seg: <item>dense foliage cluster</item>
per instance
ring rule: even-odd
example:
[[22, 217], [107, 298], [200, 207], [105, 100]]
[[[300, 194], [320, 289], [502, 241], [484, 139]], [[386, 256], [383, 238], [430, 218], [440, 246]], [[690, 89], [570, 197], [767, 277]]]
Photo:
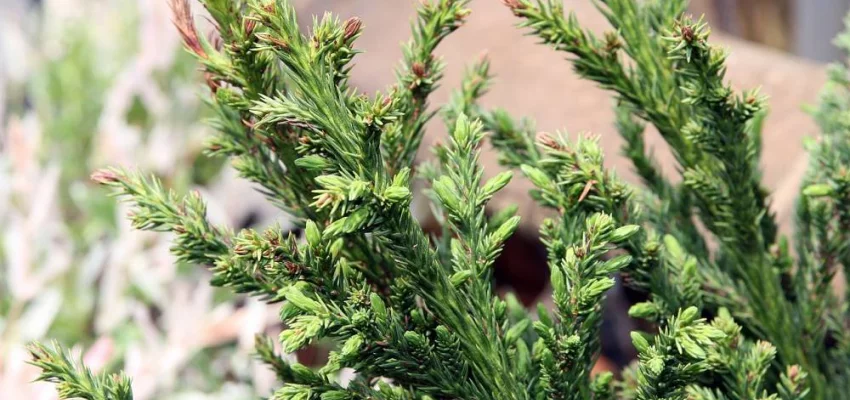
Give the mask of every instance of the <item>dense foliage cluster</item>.
[[[187, 45], [203, 66], [217, 116], [210, 153], [231, 157], [240, 174], [260, 186], [270, 199], [303, 222], [303, 241], [276, 228], [235, 233], [207, 222], [204, 203], [197, 195], [181, 196], [163, 189], [157, 180], [121, 170], [100, 171], [93, 177], [136, 205], [132, 219], [137, 228], [175, 232], [174, 252], [183, 260], [212, 266], [216, 284], [282, 304], [281, 317], [288, 328], [280, 335], [283, 351], [292, 352], [323, 338], [337, 344], [326, 365], [317, 370], [279, 358], [270, 340], [258, 339], [258, 354], [284, 381], [273, 399], [788, 399], [848, 399], [850, 340], [847, 333], [848, 309], [828, 288], [838, 269], [849, 267], [848, 236], [850, 221], [850, 177], [846, 135], [850, 98], [847, 69], [837, 68], [817, 115], [824, 129], [824, 140], [812, 146], [813, 164], [799, 203], [794, 252], [778, 231], [758, 169], [764, 100], [757, 92], [735, 93], [724, 80], [726, 52], [708, 43], [709, 31], [704, 22], [685, 16], [686, 0], [595, 0], [613, 30], [599, 38], [588, 31], [555, 0], [504, 0], [526, 28], [556, 50], [568, 53], [576, 72], [614, 94], [624, 154], [630, 158], [646, 189], [632, 187], [604, 168], [602, 151], [593, 137], [536, 134], [502, 110], [486, 110], [475, 103], [489, 85], [487, 61], [474, 65], [451, 101], [440, 109], [451, 139], [435, 149], [437, 163], [415, 168], [431, 184], [428, 193], [445, 234], [428, 238], [410, 212], [413, 159], [427, 123], [437, 112], [428, 109], [428, 97], [440, 80], [442, 65], [431, 53], [443, 38], [462, 25], [469, 12], [464, 0], [438, 0], [421, 4], [394, 86], [369, 98], [348, 85], [348, 68], [361, 27], [359, 19], [340, 21], [328, 14], [302, 34], [288, 0], [204, 0], [219, 35], [213, 43], [197, 32], [185, 1], [174, 2], [175, 21]], [[548, 253], [554, 307], [530, 316], [515, 298], [494, 296], [491, 266], [519, 222], [511, 209], [488, 216], [487, 201], [512, 179], [509, 171], [483, 182], [478, 147], [488, 133], [507, 167], [519, 169], [534, 185], [533, 198], [553, 213], [539, 229]], [[640, 360], [617, 381], [610, 373], [590, 375], [598, 353], [602, 301], [618, 273], [650, 300], [634, 305], [629, 314], [655, 323], [657, 332], [632, 332]], [[34, 353], [47, 378], [86, 398], [130, 398], [125, 382], [78, 373], [60, 352], [37, 346]], [[644, 147], [644, 125], [655, 127], [673, 151], [682, 180], [669, 180]], [[344, 367], [356, 372], [345, 386], [333, 378]]]

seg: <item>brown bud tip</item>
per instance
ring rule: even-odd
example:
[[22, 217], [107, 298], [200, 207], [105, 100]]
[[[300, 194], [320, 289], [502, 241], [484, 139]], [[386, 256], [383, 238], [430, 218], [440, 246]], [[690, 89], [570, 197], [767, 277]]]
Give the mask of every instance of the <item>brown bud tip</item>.
[[681, 35], [683, 39], [684, 40], [689, 43], [693, 43], [695, 39], [695, 33], [692, 27], [686, 25], [681, 28]]
[[792, 365], [788, 367], [787, 374], [788, 378], [793, 381], [797, 379], [799, 375], [800, 369], [798, 365]]
[[359, 33], [362, 26], [362, 22], [360, 18], [356, 17], [352, 17], [345, 21], [343, 28], [344, 30], [344, 39], [349, 40]]
[[246, 36], [250, 36], [253, 32], [256, 26], [256, 21], [252, 19], [247, 19], [247, 18], [243, 20], [243, 29]]
[[186, 46], [199, 57], [206, 59], [208, 56], [202, 46], [197, 33], [188, 0], [171, 0], [170, 4], [173, 16], [173, 23], [178, 30]]
[[539, 132], [536, 137], [538, 143], [548, 148], [559, 150], [563, 147], [553, 138], [549, 134], [545, 132]]
[[95, 172], [91, 174], [90, 179], [100, 184], [106, 184], [115, 183], [120, 181], [120, 177], [114, 171], [107, 169], [102, 169]]
[[520, 0], [502, 0], [504, 5], [505, 5], [509, 8], [515, 13], [513, 14], [519, 15], [519, 10], [527, 9], [527, 5], [525, 4]]
[[422, 63], [418, 62], [414, 62], [412, 66], [412, 70], [414, 74], [418, 77], [424, 77], [426, 74], [425, 66]]
[[290, 261], [285, 261], [284, 264], [285, 267], [290, 274], [294, 274], [299, 272], [300, 271], [300, 267], [296, 264]]
[[456, 21], [460, 22], [464, 22], [465, 19], [470, 15], [471, 11], [468, 9], [464, 9], [459, 11], [454, 15]]

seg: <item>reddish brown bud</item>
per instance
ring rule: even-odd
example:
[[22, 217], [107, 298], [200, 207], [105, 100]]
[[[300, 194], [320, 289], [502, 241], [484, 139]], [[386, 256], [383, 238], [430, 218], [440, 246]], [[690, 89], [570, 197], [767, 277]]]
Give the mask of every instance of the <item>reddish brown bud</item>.
[[800, 371], [800, 369], [798, 365], [792, 365], [788, 367], [787, 371], [787, 375], [789, 379], [789, 380], [794, 381], [798, 378]]
[[538, 133], [536, 138], [538, 143], [548, 148], [556, 150], [562, 150], [563, 148], [559, 143], [546, 132]]
[[693, 28], [689, 26], [683, 26], [681, 29], [681, 33], [682, 37], [686, 42], [691, 43], [693, 42], [695, 38], [695, 34]]
[[102, 169], [91, 173], [90, 179], [97, 183], [102, 184], [106, 184], [115, 183], [120, 181], [120, 177], [114, 171], [107, 169]]
[[299, 273], [301, 269], [300, 266], [290, 261], [285, 261], [284, 264], [285, 267], [290, 274], [295, 274]]
[[526, 9], [528, 5], [524, 4], [521, 0], [503, 0], [503, 4], [505, 5], [513, 11], [515, 15], [520, 15], [520, 10]]
[[362, 20], [356, 17], [352, 17], [345, 21], [343, 28], [344, 30], [344, 34], [343, 36], [345, 40], [349, 40], [359, 33], [362, 26]]
[[243, 20], [243, 30], [246, 36], [251, 36], [253, 32], [256, 27], [256, 21], [252, 19], [247, 18]]
[[422, 63], [418, 62], [414, 62], [411, 67], [411, 68], [413, 72], [416, 76], [421, 78], [426, 76], [427, 70], [426, 72], [425, 67]]
[[186, 46], [199, 57], [204, 59], [209, 58], [202, 46], [197, 33], [188, 0], [171, 0], [170, 3], [173, 15], [173, 23], [178, 30]]

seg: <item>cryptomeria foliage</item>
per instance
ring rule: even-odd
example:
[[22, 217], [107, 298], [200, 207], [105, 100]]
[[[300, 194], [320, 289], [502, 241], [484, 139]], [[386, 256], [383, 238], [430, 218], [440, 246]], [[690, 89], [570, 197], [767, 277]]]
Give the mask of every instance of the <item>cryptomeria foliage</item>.
[[[850, 340], [846, 332], [847, 307], [828, 290], [835, 272], [849, 266], [850, 184], [846, 115], [850, 110], [849, 72], [838, 67], [817, 115], [826, 135], [813, 149], [813, 167], [799, 203], [795, 255], [778, 232], [758, 170], [764, 99], [755, 92], [735, 93], [724, 81], [726, 52], [709, 44], [707, 25], [684, 15], [685, 0], [596, 0], [613, 29], [600, 38], [587, 31], [554, 0], [505, 0], [506, 5], [542, 42], [568, 54], [576, 72], [616, 95], [618, 127], [645, 190], [635, 189], [604, 168], [602, 151], [593, 137], [534, 134], [531, 123], [513, 120], [505, 111], [481, 109], [475, 102], [486, 90], [489, 78], [487, 61], [474, 65], [442, 114], [451, 134], [449, 142], [436, 148], [437, 163], [417, 169], [432, 184], [428, 193], [445, 234], [440, 238], [428, 238], [409, 212], [413, 159], [426, 123], [435, 115], [426, 100], [441, 78], [442, 64], [431, 53], [444, 37], [461, 26], [468, 13], [464, 0], [439, 0], [421, 4], [394, 86], [370, 98], [348, 86], [348, 71], [362, 23], [326, 15], [304, 35], [287, 0], [204, 0], [219, 36], [211, 43], [196, 31], [186, 1], [174, 2], [176, 25], [205, 70], [219, 133], [210, 143], [211, 153], [231, 157], [241, 174], [261, 187], [270, 199], [302, 221], [303, 241], [277, 230], [231, 232], [206, 221], [204, 203], [197, 195], [181, 196], [163, 189], [155, 179], [119, 170], [100, 171], [93, 177], [136, 205], [133, 221], [138, 228], [175, 232], [174, 252], [183, 260], [212, 266], [215, 284], [281, 303], [281, 317], [288, 327], [279, 338], [286, 353], [326, 338], [337, 345], [324, 366], [315, 370], [277, 356], [269, 339], [258, 339], [258, 354], [284, 382], [273, 399], [785, 399], [847, 399]], [[511, 180], [510, 171], [483, 182], [478, 148], [487, 133], [508, 167], [519, 169], [537, 187], [531, 195], [554, 216], [543, 223], [541, 237], [548, 251], [554, 308], [530, 316], [514, 297], [497, 298], [492, 289], [492, 263], [519, 223], [512, 210], [486, 215], [487, 201]], [[632, 332], [640, 360], [617, 381], [609, 374], [590, 375], [598, 353], [602, 300], [619, 272], [629, 285], [646, 292], [650, 301], [634, 305], [629, 314], [657, 324], [655, 333]], [[89, 376], [56, 352], [35, 347], [36, 364], [45, 369], [44, 379], [91, 391], [91, 398], [130, 398], [122, 380]], [[644, 147], [644, 126], [652, 124], [671, 147], [683, 179], [669, 181]], [[355, 370], [355, 379], [343, 386], [333, 378], [342, 367]]]

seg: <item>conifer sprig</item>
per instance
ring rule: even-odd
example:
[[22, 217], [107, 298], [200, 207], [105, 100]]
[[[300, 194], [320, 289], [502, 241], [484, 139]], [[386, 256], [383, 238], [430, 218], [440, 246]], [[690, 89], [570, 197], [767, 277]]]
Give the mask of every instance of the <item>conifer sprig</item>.
[[[675, 399], [843, 399], [850, 395], [850, 337], [846, 332], [847, 306], [828, 294], [829, 281], [850, 262], [846, 235], [850, 206], [845, 128], [850, 102], [846, 69], [836, 68], [817, 115], [827, 135], [812, 151], [815, 160], [798, 207], [797, 257], [778, 236], [758, 168], [764, 100], [755, 92], [734, 93], [724, 81], [726, 53], [711, 45], [706, 24], [682, 15], [687, 1], [598, 0], [594, 2], [614, 29], [600, 39], [587, 31], [554, 0], [507, 0], [503, 2], [545, 43], [569, 54], [578, 73], [614, 93], [618, 103], [616, 126], [625, 140], [624, 150], [647, 189], [630, 187], [605, 167], [601, 148], [590, 134], [569, 141], [564, 134], [536, 134], [532, 123], [476, 104], [491, 83], [486, 58], [473, 65], [442, 113], [450, 134], [448, 144], [436, 147], [437, 163], [418, 170], [431, 184], [428, 193], [444, 236], [428, 238], [410, 212], [413, 160], [428, 121], [440, 109], [429, 109], [427, 100], [441, 78], [442, 64], [432, 53], [440, 42], [461, 26], [468, 13], [465, 0], [437, 0], [421, 4], [393, 87], [372, 97], [359, 94], [347, 81], [362, 23], [327, 15], [302, 34], [292, 5], [286, 0], [203, 0], [216, 25], [216, 41], [197, 33], [186, 0], [176, 0], [175, 21], [187, 47], [204, 67], [219, 135], [211, 143], [210, 153], [231, 156], [238, 171], [294, 216], [305, 231], [302, 239], [273, 228], [235, 234], [207, 223], [204, 204], [196, 194], [184, 198], [163, 189], [156, 180], [112, 169], [94, 175], [136, 206], [133, 222], [138, 228], [176, 232], [174, 251], [182, 260], [213, 266], [214, 283], [280, 303], [285, 329], [278, 338], [285, 353], [297, 351], [320, 341], [333, 345], [326, 364], [314, 369], [276, 354], [270, 339], [257, 339], [257, 355], [282, 381], [273, 399]], [[531, 197], [554, 213], [540, 228], [548, 254], [554, 309], [540, 308], [535, 322], [514, 297], [494, 295], [491, 266], [519, 222], [513, 208], [488, 216], [487, 203], [512, 179], [508, 171], [484, 181], [478, 148], [488, 133], [506, 166], [520, 170], [535, 186]], [[657, 333], [632, 332], [640, 360], [617, 382], [610, 373], [590, 376], [598, 356], [602, 303], [618, 274], [626, 283], [647, 292], [647, 300], [631, 307], [630, 315], [656, 324]], [[643, 134], [647, 123], [659, 131], [677, 159], [682, 182], [668, 179], [646, 148]], [[35, 361], [54, 382], [82, 382], [69, 363], [41, 350]], [[118, 380], [74, 388], [92, 393], [126, 387]], [[355, 377], [345, 386], [333, 379], [342, 368], [353, 369]]]
[[399, 122], [391, 125], [383, 132], [382, 147], [390, 172], [411, 166], [422, 141], [425, 125], [433, 117], [435, 112], [428, 109], [428, 97], [438, 87], [443, 75], [444, 66], [441, 60], [433, 54], [438, 45], [450, 34], [462, 26], [469, 12], [466, 8], [468, 0], [437, 0], [424, 3], [417, 11], [419, 17], [413, 22], [412, 37], [403, 48], [404, 57], [401, 65], [396, 72], [398, 82], [391, 91], [396, 111], [400, 114]]
[[[650, 228], [645, 245], [627, 248], [641, 262], [633, 267], [638, 278], [630, 283], [648, 290], [653, 301], [633, 307], [632, 315], [652, 318], [675, 311], [666, 307], [703, 306], [712, 313], [726, 306], [753, 337], [775, 343], [780, 361], [801, 364], [812, 383], [814, 398], [829, 398], [842, 395], [825, 384], [836, 377], [824, 360], [825, 340], [841, 333], [828, 333], [835, 325], [836, 315], [828, 310], [835, 302], [826, 287], [834, 274], [840, 238], [831, 233], [825, 206], [810, 207], [813, 201], [805, 198], [801, 201], [802, 241], [812, 250], [800, 251], [800, 265], [796, 277], [792, 277], [793, 262], [785, 240], [777, 237], [776, 224], [768, 204], [768, 191], [761, 186], [758, 165], [761, 144], [760, 129], [766, 101], [754, 91], [735, 94], [724, 81], [726, 52], [710, 45], [707, 24], [681, 14], [688, 2], [639, 2], [632, 0], [596, 1], [597, 7], [615, 30], [599, 39], [582, 27], [574, 16], [565, 17], [560, 0], [509, 0], [504, 3], [546, 44], [571, 54], [573, 66], [580, 75], [615, 93], [618, 100], [617, 126], [625, 141], [624, 151], [651, 193], [628, 201], [644, 203], [641, 223]], [[681, 170], [682, 184], [667, 181], [643, 145], [643, 122], [653, 125], [671, 148]], [[812, 185], [806, 190], [809, 197], [830, 195], [829, 185]], [[693, 221], [696, 216], [712, 235], [705, 238]], [[812, 237], [828, 238], [826, 247], [813, 244]], [[821, 171], [838, 170], [836, 164], [820, 163]], [[663, 243], [653, 240], [652, 230], [664, 236]], [[706, 244], [714, 242], [720, 246], [710, 252]]]
[[29, 346], [29, 350], [32, 357], [31, 364], [41, 369], [41, 373], [37, 380], [56, 384], [58, 394], [61, 399], [110, 400], [132, 400], [133, 396], [130, 379], [123, 374], [96, 374], [80, 363], [74, 360], [70, 354], [60, 349], [55, 342], [51, 347], [36, 343]]

